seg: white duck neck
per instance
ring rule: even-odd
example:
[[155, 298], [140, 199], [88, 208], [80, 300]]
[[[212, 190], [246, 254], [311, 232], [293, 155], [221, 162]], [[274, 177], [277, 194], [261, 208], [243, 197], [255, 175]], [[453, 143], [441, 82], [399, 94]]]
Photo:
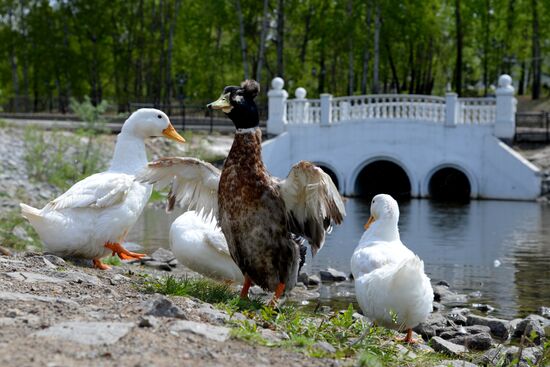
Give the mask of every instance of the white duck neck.
[[380, 241], [393, 241], [400, 240], [400, 237], [397, 224], [397, 220], [393, 218], [380, 218], [372, 223], [368, 230], [364, 233], [361, 242], [366, 239], [370, 239]]
[[110, 166], [109, 171], [131, 174], [135, 174], [146, 166], [147, 162], [147, 157], [145, 147], [144, 139], [136, 136], [123, 130], [117, 137], [114, 154]]

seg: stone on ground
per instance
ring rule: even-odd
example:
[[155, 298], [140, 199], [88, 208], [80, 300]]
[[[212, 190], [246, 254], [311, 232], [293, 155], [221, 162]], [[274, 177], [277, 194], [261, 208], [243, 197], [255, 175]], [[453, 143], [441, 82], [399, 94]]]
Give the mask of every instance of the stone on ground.
[[165, 297], [160, 295], [144, 304], [145, 315], [164, 317], [169, 317], [183, 319], [187, 319], [186, 315], [178, 306], [174, 305], [172, 301]]
[[133, 323], [125, 322], [94, 322], [72, 321], [58, 324], [35, 333], [36, 336], [60, 339], [77, 343], [89, 345], [104, 345], [113, 344], [130, 332], [134, 325]]
[[430, 344], [435, 351], [439, 352], [453, 356], [460, 356], [467, 352], [467, 350], [464, 346], [455, 344], [445, 340], [440, 337], [436, 336], [431, 339]]
[[223, 342], [230, 338], [230, 329], [226, 327], [218, 326], [211, 325], [192, 321], [175, 321], [170, 327], [170, 331], [175, 332], [188, 332], [205, 337], [212, 340]]
[[346, 281], [347, 277], [345, 273], [332, 268], [328, 268], [327, 270], [321, 271], [320, 272], [321, 281], [330, 282]]

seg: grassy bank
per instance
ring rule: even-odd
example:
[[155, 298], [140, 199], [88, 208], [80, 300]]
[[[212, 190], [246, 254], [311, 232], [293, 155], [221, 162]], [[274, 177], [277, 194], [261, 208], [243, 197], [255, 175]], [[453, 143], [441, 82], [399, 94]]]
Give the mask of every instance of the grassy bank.
[[[193, 297], [212, 304], [217, 308], [226, 312], [230, 315], [234, 315], [238, 312], [245, 317], [232, 317], [229, 324], [232, 328], [232, 336], [250, 343], [271, 347], [286, 348], [301, 352], [308, 356], [333, 358], [357, 366], [433, 366], [450, 357], [434, 352], [424, 352], [414, 346], [406, 346], [395, 341], [397, 334], [391, 330], [371, 325], [353, 309], [352, 304], [345, 310], [333, 311], [320, 308], [313, 311], [308, 311], [296, 306], [284, 306], [273, 308], [267, 306], [257, 299], [253, 299], [249, 302], [240, 300], [237, 292], [227, 285], [203, 278], [182, 278], [167, 277], [160, 279], [146, 281], [143, 291], [175, 296]], [[274, 338], [265, 335], [265, 328], [272, 331], [280, 337]]]

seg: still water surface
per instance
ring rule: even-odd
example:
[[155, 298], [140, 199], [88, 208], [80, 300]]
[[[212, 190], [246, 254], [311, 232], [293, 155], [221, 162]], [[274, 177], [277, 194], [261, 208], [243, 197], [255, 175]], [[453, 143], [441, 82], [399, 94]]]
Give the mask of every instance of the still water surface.
[[[401, 216], [399, 224], [402, 241], [425, 261], [426, 272], [433, 281], [447, 280], [454, 290], [464, 294], [481, 291], [481, 297], [474, 298], [472, 302], [487, 303], [496, 308], [493, 314], [499, 317], [512, 318], [534, 312], [541, 305], [550, 306], [550, 205], [528, 202], [490, 201], [473, 201], [464, 205], [453, 205], [437, 203], [426, 200], [412, 200], [400, 204]], [[369, 216], [369, 202], [358, 199], [348, 199], [346, 203], [347, 217], [342, 225], [334, 229], [323, 248], [314, 259], [309, 258], [304, 270], [311, 274], [330, 267], [349, 273], [351, 256]], [[179, 214], [167, 214], [161, 209], [147, 209], [129, 238], [149, 248], [168, 247], [168, 233], [170, 224]], [[345, 301], [353, 300], [353, 285], [349, 283], [341, 286], [321, 289], [321, 297]]]

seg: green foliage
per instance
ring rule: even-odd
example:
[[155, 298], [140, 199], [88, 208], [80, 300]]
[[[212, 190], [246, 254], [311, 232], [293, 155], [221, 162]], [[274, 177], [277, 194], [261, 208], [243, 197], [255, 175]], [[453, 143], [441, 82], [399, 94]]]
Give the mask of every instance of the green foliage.
[[119, 257], [115, 254], [114, 256], [109, 256], [105, 258], [102, 259], [102, 262], [107, 265], [116, 266], [120, 266], [123, 264]]
[[105, 164], [102, 152], [103, 146], [84, 131], [78, 132], [73, 135], [57, 131], [49, 133], [34, 127], [27, 127], [24, 134], [25, 148], [25, 160], [29, 177], [33, 180], [41, 182], [47, 182], [63, 190], [67, 189], [76, 182], [96, 172], [103, 170]]
[[45, 181], [64, 190], [68, 188], [78, 181], [103, 169], [105, 164], [102, 152], [104, 147], [98, 141], [95, 135], [105, 131], [105, 121], [103, 117], [108, 104], [104, 100], [95, 107], [87, 96], [81, 103], [71, 99], [71, 108], [79, 118], [85, 122], [85, 127], [72, 135], [58, 131], [49, 133], [34, 127], [27, 128], [24, 135], [25, 145], [25, 159], [30, 179], [38, 181]]
[[92, 136], [96, 134], [107, 132], [105, 125], [106, 121], [103, 116], [107, 109], [109, 104], [106, 100], [102, 100], [96, 107], [92, 102], [89, 96], [85, 96], [83, 102], [79, 102], [75, 99], [71, 97], [70, 104], [70, 109], [75, 113], [78, 118], [87, 124], [82, 133], [85, 135]]
[[[6, 247], [12, 248], [16, 250], [25, 250], [29, 248], [40, 248], [41, 246], [38, 235], [29, 223], [21, 215], [19, 211], [9, 211], [0, 214], [0, 245]], [[29, 239], [19, 237], [14, 232], [14, 230], [19, 227], [28, 235]]]
[[234, 298], [236, 294], [228, 285], [220, 283], [204, 278], [197, 278], [185, 277], [179, 279], [171, 276], [157, 280], [153, 280], [146, 283], [146, 290], [150, 292], [159, 293], [167, 295], [184, 296], [189, 296], [197, 298], [205, 302], [212, 303], [228, 302]]
[[[0, 1], [0, 53], [4, 56], [0, 62], [0, 102], [7, 102], [17, 95], [27, 97], [27, 103], [11, 104], [12, 109], [67, 110], [69, 98], [90, 95], [94, 105], [106, 97], [113, 98], [119, 112], [130, 110], [130, 102], [145, 100], [157, 103], [174, 102], [184, 93], [186, 100], [200, 105], [217, 96], [224, 85], [237, 83], [243, 79], [244, 69], [238, 16], [234, 0], [220, 0], [185, 2], [178, 0], [154, 1], [96, 0], [98, 1]], [[246, 57], [250, 76], [260, 80], [264, 99], [269, 80], [278, 74], [279, 66], [284, 66], [282, 75], [290, 92], [302, 85], [313, 99], [324, 91], [335, 95], [372, 93], [374, 61], [374, 35], [376, 7], [380, 9], [379, 81], [384, 92], [443, 93], [455, 70], [457, 44], [455, 14], [459, 2], [462, 22], [464, 93], [474, 95], [490, 92], [500, 73], [510, 73], [518, 82], [522, 75], [526, 84], [533, 81], [527, 75], [533, 61], [534, 28], [533, 13], [537, 13], [543, 74], [549, 74], [550, 2], [526, 0], [449, 1], [437, 0], [343, 0], [331, 1], [319, 0], [285, 1], [283, 40], [278, 40], [277, 30], [270, 28], [267, 34], [263, 67], [258, 75], [256, 69], [260, 59], [260, 36], [264, 17], [262, 0], [241, 0]], [[277, 2], [271, 0], [267, 15], [268, 25], [276, 23], [279, 13]], [[277, 44], [284, 44], [280, 61], [277, 53]], [[487, 90], [479, 84], [486, 81]]]

